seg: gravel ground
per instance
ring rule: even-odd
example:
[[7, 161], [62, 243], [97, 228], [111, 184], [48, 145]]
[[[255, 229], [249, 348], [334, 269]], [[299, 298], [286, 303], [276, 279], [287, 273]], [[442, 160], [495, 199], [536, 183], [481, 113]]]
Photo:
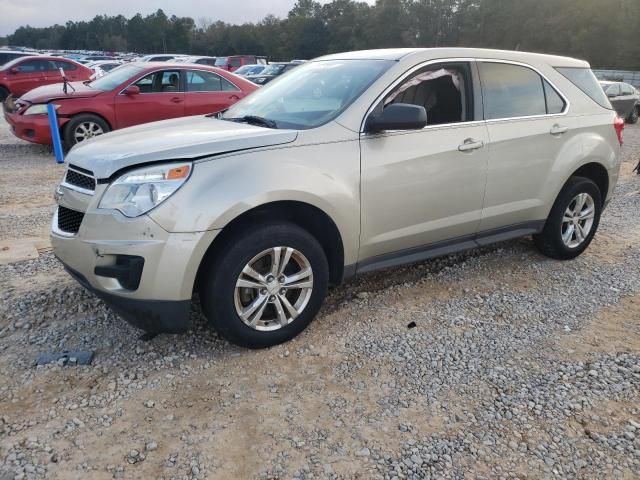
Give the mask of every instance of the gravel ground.
[[[210, 331], [194, 305], [194, 328], [189, 334], [142, 340], [138, 331], [121, 321], [109, 308], [69, 279], [49, 252], [35, 260], [0, 266], [0, 368], [5, 374], [0, 387], [0, 480], [19, 478], [339, 479], [512, 478], [640, 478], [640, 254], [640, 179], [630, 172], [640, 153], [640, 127], [628, 127], [622, 180], [589, 251], [572, 262], [555, 262], [537, 254], [529, 238], [366, 276], [331, 292], [323, 312], [304, 334], [290, 343], [264, 351], [246, 351], [230, 345]], [[17, 172], [10, 181], [0, 176], [0, 239], [42, 236], [46, 231], [52, 204], [51, 193], [62, 173], [46, 149], [15, 141], [0, 123], [0, 165], [5, 172]], [[97, 353], [91, 367], [32, 366], [39, 352], [90, 349]]]

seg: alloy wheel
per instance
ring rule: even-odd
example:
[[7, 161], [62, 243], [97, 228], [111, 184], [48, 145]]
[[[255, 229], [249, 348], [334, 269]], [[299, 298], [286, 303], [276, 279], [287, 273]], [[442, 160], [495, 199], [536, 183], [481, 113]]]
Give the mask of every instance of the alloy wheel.
[[244, 324], [257, 331], [272, 331], [280, 329], [292, 323], [303, 311], [310, 300], [313, 289], [313, 272], [310, 262], [300, 251], [289, 247], [279, 246], [262, 251], [248, 262], [237, 279], [234, 291], [234, 300], [236, 312]]
[[94, 137], [100, 135], [104, 133], [103, 128], [98, 124], [94, 122], [81, 122], [75, 129], [74, 133], [74, 137], [77, 143], [81, 142]]
[[595, 215], [595, 203], [593, 198], [587, 193], [580, 193], [570, 202], [564, 214], [562, 224], [562, 239], [565, 245], [570, 248], [575, 248], [581, 245], [589, 235], [593, 226]]

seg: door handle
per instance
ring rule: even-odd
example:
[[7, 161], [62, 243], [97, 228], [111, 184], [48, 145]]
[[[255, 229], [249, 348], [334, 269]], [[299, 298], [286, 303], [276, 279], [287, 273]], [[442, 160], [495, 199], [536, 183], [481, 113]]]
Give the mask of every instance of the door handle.
[[183, 99], [179, 97], [173, 97], [172, 99], [171, 97], [171, 102], [175, 103], [179, 103], [183, 101]]
[[569, 131], [569, 127], [556, 124], [551, 128], [550, 133], [552, 135], [561, 135]]
[[484, 142], [482, 141], [478, 141], [472, 138], [467, 138], [460, 146], [459, 144], [458, 150], [461, 152], [469, 152], [478, 149], [482, 148], [484, 146]]
[[240, 97], [236, 95], [231, 95], [229, 98], [229, 99], [234, 101], [239, 100]]

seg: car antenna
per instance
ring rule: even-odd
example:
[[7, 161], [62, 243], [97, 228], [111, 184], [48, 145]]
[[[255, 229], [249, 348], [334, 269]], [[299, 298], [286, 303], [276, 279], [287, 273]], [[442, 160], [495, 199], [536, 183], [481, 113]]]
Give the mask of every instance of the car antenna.
[[63, 80], [63, 92], [67, 95], [68, 91], [69, 86], [75, 93], [75, 89], [68, 80], [62, 68], [59, 68], [60, 75], [62, 76]]

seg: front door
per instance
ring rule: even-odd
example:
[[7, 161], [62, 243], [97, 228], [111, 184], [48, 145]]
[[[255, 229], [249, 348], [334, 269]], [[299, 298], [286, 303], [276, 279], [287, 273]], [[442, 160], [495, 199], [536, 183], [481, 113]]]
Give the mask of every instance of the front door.
[[45, 73], [49, 67], [49, 62], [45, 60], [30, 59], [21, 62], [15, 66], [16, 72], [10, 74], [11, 92], [16, 99], [25, 93], [45, 83]]
[[144, 123], [180, 117], [185, 116], [185, 96], [180, 79], [180, 70], [159, 70], [143, 77], [134, 84], [140, 88], [140, 93], [135, 95], [117, 94], [115, 102], [117, 128], [123, 128]]
[[410, 131], [388, 131], [381, 134], [361, 134], [361, 242], [359, 266], [361, 271], [367, 271], [367, 265], [383, 266], [417, 259], [426, 249], [442, 247], [449, 241], [457, 242], [470, 241], [477, 231], [481, 217], [488, 162], [488, 134], [484, 122], [476, 121], [471, 64], [466, 63], [442, 64], [428, 66], [403, 80], [377, 105], [372, 114], [391, 103], [408, 103], [425, 107], [428, 119], [425, 129]]

